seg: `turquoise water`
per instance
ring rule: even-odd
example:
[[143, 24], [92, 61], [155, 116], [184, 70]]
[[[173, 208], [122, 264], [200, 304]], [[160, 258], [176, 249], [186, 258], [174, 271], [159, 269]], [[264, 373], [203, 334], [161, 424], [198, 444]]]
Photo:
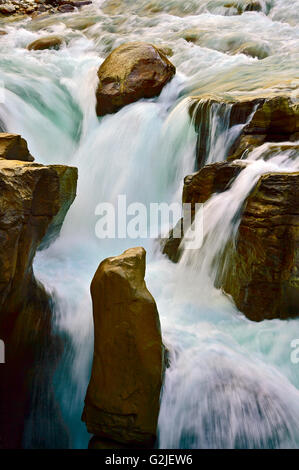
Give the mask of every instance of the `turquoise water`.
[[[5, 100], [0, 106], [0, 120], [8, 131], [22, 133], [38, 163], [65, 163], [79, 167], [78, 195], [66, 218], [60, 238], [48, 250], [37, 253], [34, 267], [36, 275], [52, 294], [55, 304], [54, 326], [65, 342], [65, 352], [54, 378], [55, 391], [70, 438], [70, 447], [85, 448], [89, 437], [80, 418], [89, 377], [93, 345], [93, 331], [89, 285], [97, 266], [104, 257], [119, 254], [130, 246], [143, 245], [147, 250], [147, 284], [158, 304], [164, 340], [170, 350], [172, 361], [166, 375], [159, 420], [159, 446], [163, 448], [260, 448], [299, 447], [299, 365], [291, 362], [291, 341], [299, 336], [299, 320], [251, 322], [238, 312], [231, 299], [213, 287], [213, 263], [219, 256], [227, 238], [232, 237], [238, 222], [234, 217], [258, 176], [264, 172], [297, 169], [297, 162], [290, 162], [285, 154], [266, 164], [259, 155], [251, 155], [251, 169], [241, 175], [227, 194], [212, 198], [205, 206], [205, 223], [206, 243], [190, 263], [187, 253], [179, 265], [174, 265], [159, 254], [155, 243], [148, 239], [98, 240], [94, 233], [98, 218], [94, 211], [99, 202], [116, 202], [118, 194], [126, 194], [128, 202], [171, 202], [180, 200], [184, 175], [194, 172], [196, 136], [188, 111], [189, 96], [216, 94], [223, 97], [286, 91], [296, 100], [298, 96], [298, 0], [263, 2], [263, 11], [234, 15], [226, 10], [222, 1], [203, 1], [160, 0], [155, 2], [155, 13], [148, 8], [148, 2], [126, 0], [113, 10], [112, 2], [97, 2], [75, 13], [4, 25], [8, 35], [0, 37], [0, 77], [5, 87]], [[99, 119], [95, 114], [96, 70], [107, 54], [122, 42], [140, 39], [169, 47], [174, 52], [170, 60], [177, 66], [177, 75], [158, 98], [135, 103], [110, 116]], [[225, 121], [218, 116], [216, 108], [210, 138], [211, 146], [210, 161], [223, 159], [231, 137]], [[67, 41], [60, 51], [26, 51], [26, 44], [48, 33], [62, 34]], [[248, 42], [266, 51], [268, 57], [260, 60], [238, 53], [237, 49]], [[196, 43], [185, 41], [187, 29], [197, 33]], [[46, 437], [51, 423], [35, 423]], [[30, 446], [30, 422], [24, 445]]]

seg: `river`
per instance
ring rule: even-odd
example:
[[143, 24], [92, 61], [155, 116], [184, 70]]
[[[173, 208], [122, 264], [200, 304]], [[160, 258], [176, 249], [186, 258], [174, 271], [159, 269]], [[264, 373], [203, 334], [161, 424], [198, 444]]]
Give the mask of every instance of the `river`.
[[[0, 125], [8, 131], [22, 134], [37, 162], [47, 164], [61, 163], [77, 166], [79, 170], [77, 197], [67, 216], [59, 239], [46, 250], [38, 252], [34, 265], [35, 274], [54, 298], [54, 328], [66, 341], [65, 351], [54, 377], [55, 392], [68, 433], [70, 448], [87, 448], [89, 437], [80, 419], [91, 367], [93, 344], [92, 310], [89, 286], [98, 265], [105, 257], [119, 254], [129, 247], [141, 245], [147, 249], [146, 283], [157, 302], [164, 340], [170, 351], [172, 365], [167, 371], [161, 403], [158, 447], [166, 448], [299, 448], [299, 366], [291, 362], [291, 341], [299, 336], [299, 320], [252, 322], [239, 312], [229, 297], [214, 287], [215, 267], [228, 238], [233, 236], [239, 221], [236, 215], [259, 176], [270, 171], [299, 170], [299, 163], [289, 159], [287, 153], [266, 161], [256, 152], [248, 156], [251, 162], [226, 193], [214, 196], [204, 205], [205, 241], [197, 256], [190, 260], [187, 251], [176, 266], [159, 253], [155, 241], [148, 239], [128, 239], [100, 240], [95, 236], [96, 208], [101, 201], [116, 204], [118, 195], [126, 195], [128, 203], [174, 202], [180, 200], [184, 177], [196, 169], [195, 147], [197, 137], [188, 110], [190, 96], [213, 95], [227, 98], [285, 92], [298, 99], [299, 27], [299, 0], [263, 0], [262, 11], [235, 15], [223, 0], [141, 0], [97, 1], [73, 13], [5, 23], [1, 26], [8, 34], [0, 37], [0, 78], [5, 88], [4, 102], [0, 107]], [[96, 70], [110, 51], [124, 42], [143, 40], [172, 50], [170, 59], [177, 69], [177, 73], [158, 98], [140, 101], [99, 119], [95, 113]], [[223, 160], [232, 137], [223, 117], [216, 109], [211, 120], [209, 162]], [[33, 414], [28, 420], [24, 447], [34, 447], [33, 433], [44, 435], [44, 447], [51, 447], [54, 433], [50, 419], [41, 421]], [[25, 47], [32, 41], [50, 33], [62, 35], [67, 43], [59, 50], [29, 51]], [[237, 52], [246, 43], [258, 51], [260, 59]]]

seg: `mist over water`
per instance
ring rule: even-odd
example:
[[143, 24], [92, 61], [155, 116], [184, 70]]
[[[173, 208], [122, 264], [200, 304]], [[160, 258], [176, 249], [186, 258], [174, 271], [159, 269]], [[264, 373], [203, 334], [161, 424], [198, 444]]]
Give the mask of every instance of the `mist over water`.
[[[222, 0], [158, 0], [149, 2], [144, 0], [97, 1], [75, 13], [45, 17], [2, 26], [8, 34], [0, 37], [0, 77], [5, 87], [5, 101], [0, 106], [0, 121], [8, 131], [23, 134], [37, 163], [61, 163], [77, 166], [79, 170], [77, 197], [68, 213], [59, 239], [46, 250], [37, 254], [34, 266], [36, 276], [52, 294], [54, 305], [54, 324], [65, 343], [64, 354], [55, 374], [55, 391], [70, 438], [70, 447], [87, 448], [89, 436], [80, 420], [91, 367], [93, 344], [92, 312], [89, 285], [98, 265], [105, 257], [119, 254], [131, 246], [143, 245], [147, 251], [147, 285], [157, 302], [165, 342], [170, 351], [171, 367], [167, 370], [159, 420], [159, 447], [167, 448], [274, 448], [299, 446], [299, 367], [290, 361], [291, 341], [299, 336], [299, 320], [251, 322], [237, 310], [230, 298], [214, 287], [220, 258], [228, 240], [233, 238], [240, 220], [236, 216], [260, 175], [272, 171], [299, 171], [299, 165], [286, 150], [265, 161], [262, 155], [269, 144], [247, 156], [249, 163], [228, 191], [211, 197], [204, 205], [204, 244], [196, 254], [186, 251], [178, 265], [173, 264], [158, 252], [155, 243], [148, 239], [99, 240], [95, 235], [96, 207], [100, 202], [117, 202], [118, 194], [125, 194], [128, 202], [140, 202], [149, 207], [150, 203], [180, 201], [184, 177], [196, 169], [195, 153], [197, 137], [189, 111], [191, 96], [201, 95], [225, 98], [287, 92], [297, 100], [299, 47], [298, 0], [282, 0], [262, 1], [262, 11], [239, 15]], [[170, 49], [177, 73], [158, 98], [140, 101], [124, 108], [114, 115], [97, 118], [95, 112], [96, 71], [109, 52], [124, 42], [140, 40]], [[232, 142], [241, 130], [240, 126], [228, 127], [229, 105], [223, 114], [216, 106], [211, 110], [208, 163], [223, 160]], [[29, 51], [25, 48], [31, 41], [51, 33], [65, 37], [65, 44], [60, 50]], [[35, 423], [42, 435], [48, 436], [51, 423]], [[249, 44], [260, 59], [241, 53], [242, 47]], [[30, 418], [25, 444], [30, 447]]]

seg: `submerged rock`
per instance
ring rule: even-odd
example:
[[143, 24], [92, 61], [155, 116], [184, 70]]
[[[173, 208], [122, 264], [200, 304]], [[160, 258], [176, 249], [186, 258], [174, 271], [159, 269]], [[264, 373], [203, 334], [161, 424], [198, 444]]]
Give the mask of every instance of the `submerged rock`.
[[247, 200], [237, 235], [236, 248], [231, 254], [227, 271], [223, 284], [224, 290], [232, 296], [238, 308], [250, 319], [256, 321], [277, 318], [283, 319], [299, 316], [299, 209], [298, 205], [299, 197], [299, 172], [295, 173], [276, 173], [263, 175]]
[[0, 13], [3, 15], [8, 16], [13, 14], [17, 12], [17, 10], [16, 6], [10, 3], [5, 3], [1, 5], [0, 6]]
[[15, 160], [19, 160], [31, 162], [35, 160], [30, 153], [28, 149], [27, 142], [21, 136], [17, 134], [5, 133], [0, 133], [0, 159]]
[[256, 42], [246, 42], [236, 50], [235, 49], [234, 54], [243, 54], [251, 57], [260, 59], [260, 60], [264, 59], [269, 56], [270, 49], [269, 49], [268, 45], [255, 43]]
[[64, 13], [71, 12], [75, 10], [75, 6], [73, 4], [65, 3], [66, 4], [59, 5], [57, 8], [58, 11], [62, 13]]
[[244, 11], [262, 11], [262, 5], [260, 1], [258, 0], [247, 0], [244, 5]]
[[122, 45], [113, 51], [106, 59], [100, 67], [98, 72], [99, 82], [98, 88], [96, 93], [97, 101], [96, 111], [98, 116], [116, 112], [124, 106], [137, 101], [142, 98], [151, 98], [159, 95], [163, 88], [171, 79], [175, 73], [175, 68], [161, 50], [150, 44], [138, 42], [135, 42]]
[[133, 248], [125, 251], [122, 255], [106, 259], [100, 265], [93, 279], [91, 286], [95, 334], [95, 347], [91, 378], [87, 392], [82, 420], [86, 422], [87, 430], [96, 436], [123, 444], [144, 447], [152, 447], [155, 441], [163, 370], [163, 348], [159, 317], [155, 301], [147, 289], [144, 279], [145, 273], [145, 250], [141, 248]]
[[[6, 364], [0, 369], [0, 440], [5, 448], [17, 448], [24, 445], [23, 436], [25, 422], [27, 422], [32, 401], [36, 405], [38, 389], [47, 399], [47, 406], [52, 407], [50, 411], [41, 406], [39, 420], [45, 419], [44, 413], [51, 412], [54, 432], [50, 443], [55, 447], [68, 446], [68, 438], [59, 417], [59, 413], [54, 414], [55, 400], [51, 384], [53, 372], [61, 350], [60, 343], [53, 333], [51, 324], [52, 320], [51, 302], [43, 286], [35, 280], [32, 264], [36, 252], [52, 223], [52, 234], [60, 229], [67, 209], [74, 200], [77, 177], [77, 168], [51, 165], [47, 166], [16, 160], [0, 159], [0, 238], [1, 242], [0, 259], [0, 332], [6, 346]], [[42, 438], [37, 431], [33, 433], [32, 446], [42, 446]], [[20, 138], [20, 154], [23, 158], [24, 141]], [[13, 151], [16, 159], [19, 153]], [[68, 184], [66, 184], [66, 174], [68, 174]]]
[[236, 1], [228, 2], [223, 6], [228, 9], [232, 9], [232, 8], [236, 10], [237, 14], [241, 15], [242, 14], [249, 11], [261, 12], [263, 9], [261, 2], [258, 0], [238, 0], [240, 1]]
[[63, 38], [60, 36], [48, 36], [36, 40], [27, 46], [28, 50], [36, 50], [55, 49], [59, 49], [60, 47], [63, 43]]
[[175, 37], [181, 37], [187, 41], [202, 47], [206, 47], [229, 55], [244, 54], [250, 57], [257, 58], [261, 60], [267, 57], [271, 54], [271, 49], [269, 44], [265, 41], [257, 40], [253, 35], [247, 34], [241, 31], [235, 32], [219, 32], [215, 31], [211, 32], [200, 28], [192, 28], [191, 29], [187, 29], [175, 33]]

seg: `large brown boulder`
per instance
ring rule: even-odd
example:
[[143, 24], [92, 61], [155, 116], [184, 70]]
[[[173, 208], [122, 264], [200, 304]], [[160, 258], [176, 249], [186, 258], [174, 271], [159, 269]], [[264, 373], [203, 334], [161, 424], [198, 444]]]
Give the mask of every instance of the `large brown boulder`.
[[20, 135], [16, 134], [8, 133], [0, 133], [0, 159], [15, 160], [19, 160], [32, 162], [34, 159], [30, 153], [28, 149], [27, 143], [25, 139], [23, 139]]
[[171, 79], [175, 73], [175, 68], [160, 49], [151, 44], [139, 42], [133, 42], [122, 45], [113, 51], [106, 59], [100, 67], [98, 72], [99, 82], [98, 88], [96, 93], [97, 101], [96, 111], [98, 116], [102, 116], [110, 113], [114, 113], [126, 105], [137, 101], [142, 98], [151, 98], [159, 95], [163, 88]]
[[238, 308], [249, 318], [256, 321], [277, 318], [283, 319], [299, 316], [299, 209], [298, 205], [299, 197], [299, 172], [295, 173], [276, 173], [263, 175], [247, 200], [237, 235], [236, 250], [232, 251], [227, 273], [223, 282], [223, 287], [225, 291], [231, 294]]
[[133, 248], [125, 251], [122, 255], [106, 259], [100, 265], [91, 283], [95, 336], [94, 357], [91, 378], [87, 392], [82, 420], [86, 422], [87, 430], [96, 436], [123, 444], [150, 448], [155, 442], [163, 368], [163, 349], [159, 317], [155, 301], [147, 289], [144, 279], [145, 273], [145, 250], [141, 248]]
[[195, 128], [198, 133], [197, 152], [197, 159], [199, 168], [205, 165], [208, 156], [210, 145], [211, 131], [210, 126], [213, 113], [218, 113], [222, 121], [227, 118], [227, 127], [230, 128], [238, 124], [244, 125], [239, 136], [231, 145], [227, 150], [227, 158], [231, 160], [241, 158], [245, 151], [250, 151], [266, 142], [281, 142], [298, 139], [299, 125], [299, 105], [292, 102], [289, 96], [283, 95], [279, 96], [254, 97], [252, 98], [244, 97], [237, 99], [222, 99], [212, 96], [195, 97], [191, 100], [190, 113], [194, 122]]
[[[67, 437], [55, 406], [55, 400], [52, 388], [52, 377], [56, 363], [61, 351], [61, 345], [52, 330], [52, 319], [51, 302], [43, 286], [35, 279], [32, 266], [35, 253], [53, 223], [52, 234], [59, 231], [66, 211], [75, 197], [77, 177], [77, 169], [58, 165], [47, 166], [16, 160], [0, 159], [0, 334], [0, 338], [5, 342], [6, 363], [0, 367], [0, 445], [5, 448], [17, 448], [24, 445], [24, 427], [29, 418], [29, 410], [39, 403], [39, 422], [48, 419], [47, 413], [51, 413], [52, 425], [56, 429], [51, 438], [53, 446], [67, 446]], [[37, 428], [31, 437], [32, 441], [27, 445], [37, 446], [41, 445], [46, 436], [40, 436]], [[39, 394], [46, 398], [47, 402], [40, 403]], [[23, 146], [19, 148], [21, 158]]]
[[[29, 44], [27, 47], [28, 50], [36, 50], [55, 49], [59, 49], [63, 43], [63, 37], [59, 36], [55, 36], [53, 35], [54, 36], [49, 36], [41, 38], [38, 39]], [[71, 8], [74, 9], [74, 7]]]

